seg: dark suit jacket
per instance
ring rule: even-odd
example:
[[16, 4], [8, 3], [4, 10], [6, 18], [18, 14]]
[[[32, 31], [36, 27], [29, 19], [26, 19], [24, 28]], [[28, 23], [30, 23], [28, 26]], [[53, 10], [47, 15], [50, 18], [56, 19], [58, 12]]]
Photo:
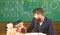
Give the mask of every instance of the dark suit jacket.
[[[44, 33], [48, 35], [56, 35], [53, 28], [52, 23], [51, 25], [52, 21], [51, 20], [45, 17], [45, 18], [42, 25], [41, 24], [42, 28], [42, 33]], [[34, 27], [36, 33], [37, 32], [38, 32], [37, 22], [36, 24], [34, 17], [32, 21], [32, 22], [27, 31], [27, 32], [31, 32]]]

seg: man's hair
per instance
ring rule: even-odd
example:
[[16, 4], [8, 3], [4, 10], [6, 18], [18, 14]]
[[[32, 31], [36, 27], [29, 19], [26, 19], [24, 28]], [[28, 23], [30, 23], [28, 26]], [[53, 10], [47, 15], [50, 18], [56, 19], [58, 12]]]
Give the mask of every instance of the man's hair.
[[37, 13], [38, 14], [43, 14], [44, 12], [42, 8], [37, 8], [33, 10], [33, 14]]

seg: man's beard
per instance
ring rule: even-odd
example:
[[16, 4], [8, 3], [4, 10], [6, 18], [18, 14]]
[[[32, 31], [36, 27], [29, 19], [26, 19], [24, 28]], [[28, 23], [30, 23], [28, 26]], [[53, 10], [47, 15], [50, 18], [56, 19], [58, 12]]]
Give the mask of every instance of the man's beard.
[[34, 20], [38, 23], [41, 22], [41, 18], [39, 18], [37, 19]]

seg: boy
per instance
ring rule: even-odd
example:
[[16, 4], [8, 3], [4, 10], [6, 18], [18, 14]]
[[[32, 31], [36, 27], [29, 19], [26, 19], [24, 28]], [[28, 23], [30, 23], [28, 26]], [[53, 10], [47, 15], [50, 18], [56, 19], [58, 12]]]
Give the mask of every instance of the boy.
[[21, 21], [21, 20], [16, 22], [15, 23], [15, 27], [17, 28], [16, 32], [19, 33], [23, 33], [27, 32], [27, 28], [23, 25], [25, 23]]

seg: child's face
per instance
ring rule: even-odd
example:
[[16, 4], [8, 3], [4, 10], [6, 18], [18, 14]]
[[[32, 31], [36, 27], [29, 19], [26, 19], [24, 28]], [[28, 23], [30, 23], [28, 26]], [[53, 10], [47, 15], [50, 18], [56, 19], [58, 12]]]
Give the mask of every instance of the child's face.
[[23, 22], [18, 23], [22, 26], [23, 26]]
[[23, 22], [21, 22], [19, 23], [17, 28], [20, 29], [21, 26], [23, 26]]

